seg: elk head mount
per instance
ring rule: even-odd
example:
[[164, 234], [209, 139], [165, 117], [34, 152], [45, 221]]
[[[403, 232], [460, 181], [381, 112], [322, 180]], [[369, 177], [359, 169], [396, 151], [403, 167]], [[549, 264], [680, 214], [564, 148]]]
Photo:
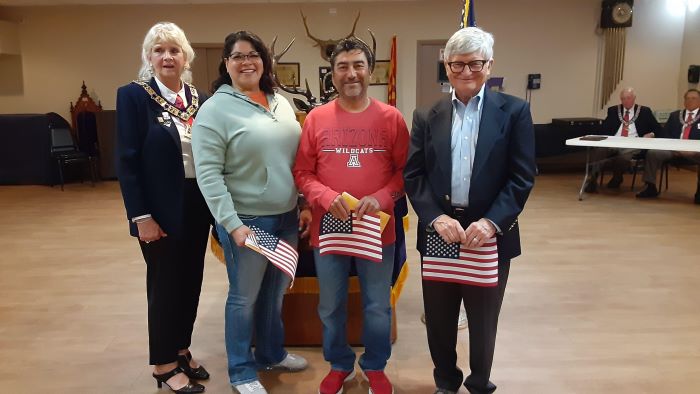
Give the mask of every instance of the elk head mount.
[[[305, 89], [300, 88], [295, 86], [291, 87], [285, 85], [280, 82], [275, 71], [277, 65], [284, 54], [288, 52], [295, 40], [294, 37], [280, 54], [275, 54], [275, 46], [277, 39], [276, 35], [273, 40], [270, 48], [273, 60], [273, 73], [275, 81], [280, 89], [291, 94], [305, 96], [306, 102], [298, 98], [293, 98], [293, 102], [298, 109], [307, 113], [316, 107], [326, 103], [333, 99], [337, 94], [335, 87], [327, 80], [331, 78], [331, 73], [327, 73], [323, 77], [319, 77], [320, 93], [318, 98], [314, 96], [309, 87], [308, 79], [305, 79]], [[347, 36], [339, 39], [322, 40], [315, 37], [311, 34], [308, 26], [306, 16], [300, 11], [306, 32], [308, 37], [316, 42], [315, 46], [319, 46], [321, 53], [321, 57], [326, 61], [330, 63], [331, 56], [334, 48], [341, 40], [353, 37], [367, 44], [354, 34], [360, 15], [359, 11], [356, 17], [351, 32]], [[374, 33], [369, 29], [367, 29], [372, 39], [373, 43], [371, 49], [373, 58], [376, 58], [376, 39]]]

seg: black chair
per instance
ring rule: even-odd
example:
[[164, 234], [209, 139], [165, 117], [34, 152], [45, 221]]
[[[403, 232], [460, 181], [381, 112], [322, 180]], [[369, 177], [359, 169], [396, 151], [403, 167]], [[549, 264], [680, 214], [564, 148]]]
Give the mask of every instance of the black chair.
[[80, 163], [87, 165], [91, 175], [92, 186], [94, 187], [96, 177], [95, 164], [95, 160], [86, 153], [79, 150], [75, 142], [69, 129], [65, 128], [56, 128], [50, 127], [51, 141], [51, 155], [57, 162], [62, 192], [64, 189], [64, 168], [67, 164]]
[[[635, 186], [638, 173], [645, 171], [645, 160], [646, 150], [644, 150], [634, 154], [630, 161], [628, 172], [632, 172], [632, 180], [630, 190], [633, 191]], [[668, 164], [664, 164], [662, 168], [659, 181], [658, 190], [661, 190], [661, 186], [663, 185], [664, 177], [665, 175], [666, 183], [666, 191], [668, 188]], [[604, 172], [605, 168], [603, 167], [600, 172], [600, 186], [602, 187], [604, 183]]]
[[692, 160], [688, 159], [684, 157], [675, 157], [663, 163], [660, 176], [658, 191], [660, 192], [662, 187], [664, 183], [664, 173], [665, 175], [665, 190], [668, 191], [669, 167], [674, 166], [679, 172], [681, 168], [685, 168], [692, 171], [698, 168], [698, 181], [700, 184], [700, 164]]
[[645, 167], [644, 168], [645, 162], [646, 150], [644, 150], [633, 155], [633, 156], [630, 162], [630, 169], [633, 175], [630, 190], [634, 192], [634, 188], [638, 172], [643, 172]]

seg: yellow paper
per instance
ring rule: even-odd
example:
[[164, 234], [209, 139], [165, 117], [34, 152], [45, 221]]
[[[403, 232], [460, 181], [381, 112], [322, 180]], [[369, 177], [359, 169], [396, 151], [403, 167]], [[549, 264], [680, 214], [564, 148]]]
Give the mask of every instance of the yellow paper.
[[[343, 192], [342, 195], [343, 198], [350, 209], [350, 210], [354, 210], [359, 201], [358, 199], [351, 195], [346, 192]], [[382, 211], [379, 211], [380, 225], [380, 232], [383, 232], [390, 219], [390, 215], [389, 215]]]

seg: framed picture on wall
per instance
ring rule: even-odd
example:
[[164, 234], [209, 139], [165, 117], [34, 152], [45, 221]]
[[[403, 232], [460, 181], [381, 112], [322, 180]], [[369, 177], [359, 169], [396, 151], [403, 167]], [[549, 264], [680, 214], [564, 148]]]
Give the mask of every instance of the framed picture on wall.
[[389, 81], [389, 77], [390, 61], [388, 60], [377, 60], [375, 63], [375, 67], [370, 80], [370, 85], [387, 85]]
[[291, 87], [300, 87], [300, 63], [296, 62], [286, 63], [281, 62], [276, 64], [275, 73], [280, 83], [286, 86]]

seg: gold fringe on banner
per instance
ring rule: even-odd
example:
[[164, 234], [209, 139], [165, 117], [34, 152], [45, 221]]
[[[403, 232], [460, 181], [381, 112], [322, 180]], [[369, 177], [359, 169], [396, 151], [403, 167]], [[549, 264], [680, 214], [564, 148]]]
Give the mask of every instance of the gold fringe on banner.
[[604, 29], [605, 48], [604, 59], [600, 108], [603, 109], [613, 93], [623, 78], [626, 40], [626, 29], [621, 28]]

